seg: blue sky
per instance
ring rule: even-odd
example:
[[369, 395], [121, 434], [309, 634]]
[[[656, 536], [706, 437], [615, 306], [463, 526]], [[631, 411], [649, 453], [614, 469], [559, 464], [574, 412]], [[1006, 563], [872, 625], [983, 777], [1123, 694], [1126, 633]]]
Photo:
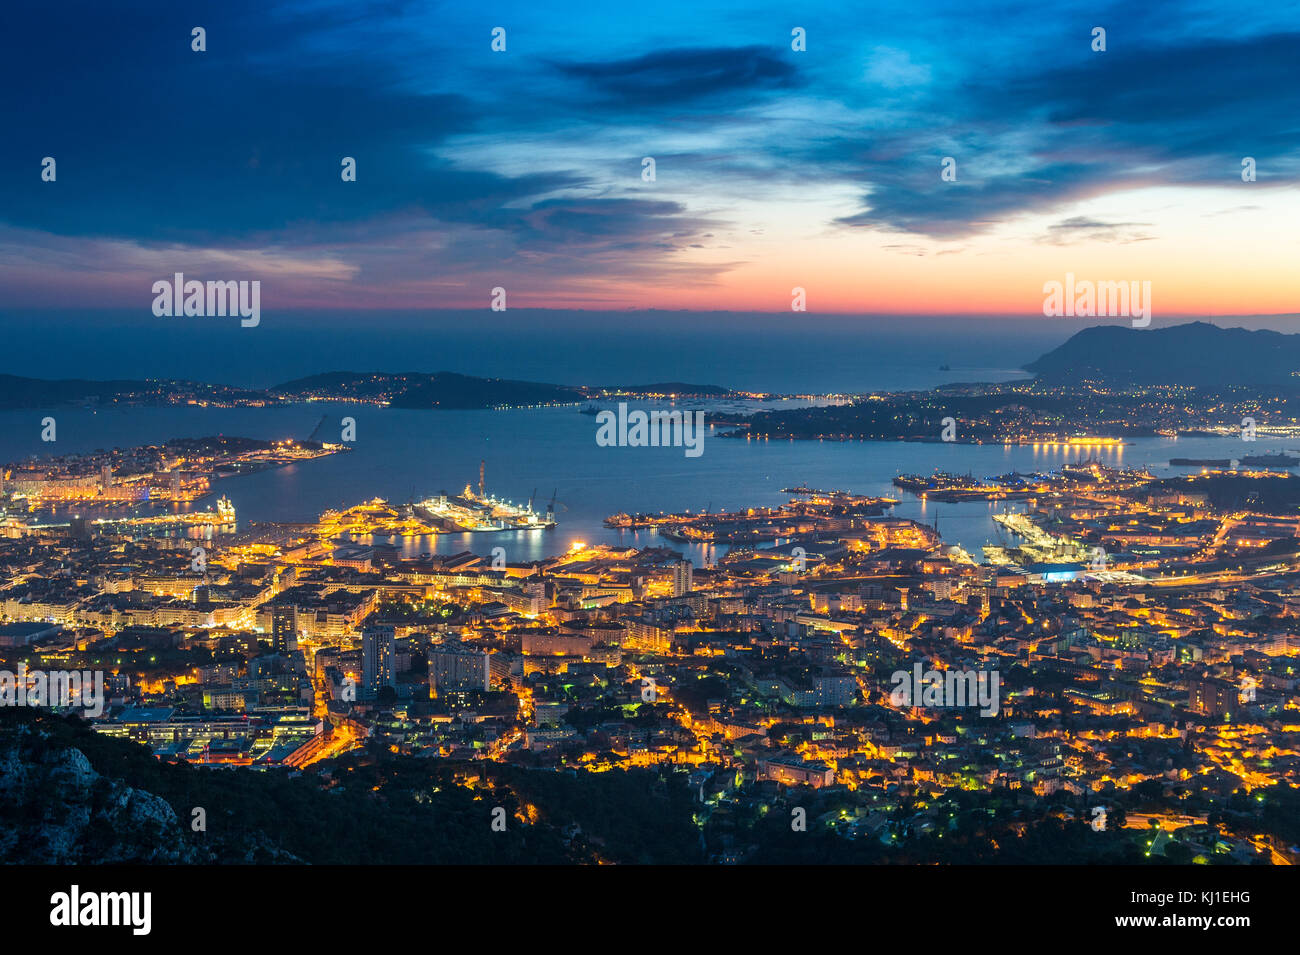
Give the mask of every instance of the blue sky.
[[[489, 288], [503, 285], [521, 306], [787, 309], [791, 283], [807, 286], [814, 311], [1014, 311], [1058, 271], [1134, 267], [1164, 283], [1164, 300], [1189, 312], [1292, 312], [1300, 138], [1300, 10], [1190, 3], [1135, 5], [958, 3], [810, 4], [580, 4], [555, 12], [535, 4], [331, 3], [81, 4], [52, 1], [8, 10], [8, 48], [0, 61], [6, 143], [0, 154], [0, 295], [19, 307], [127, 307], [149, 301], [148, 284], [177, 270], [201, 278], [260, 278], [268, 306], [323, 308], [486, 307]], [[1247, 273], [1235, 282], [1214, 249], [1226, 243]], [[1258, 159], [1258, 180], [1246, 185], [1238, 175], [1242, 156]], [[340, 181], [341, 157], [356, 157], [357, 182]], [[40, 181], [42, 157], [57, 158], [57, 182]], [[207, 52], [190, 50], [191, 27], [206, 28]], [[939, 179], [944, 156], [958, 161], [957, 183]], [[1106, 52], [1091, 50], [1093, 27], [1106, 28]], [[791, 28], [805, 28], [807, 50], [791, 50]], [[506, 28], [506, 52], [490, 50], [495, 26]], [[641, 179], [644, 156], [656, 159], [656, 182]]]

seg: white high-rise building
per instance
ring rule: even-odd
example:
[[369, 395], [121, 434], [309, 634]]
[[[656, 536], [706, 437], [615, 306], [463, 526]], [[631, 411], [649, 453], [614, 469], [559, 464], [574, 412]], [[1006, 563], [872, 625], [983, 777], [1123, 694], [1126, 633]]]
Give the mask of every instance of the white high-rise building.
[[683, 596], [691, 592], [693, 588], [693, 566], [690, 560], [682, 560], [674, 567], [673, 580], [673, 596]]

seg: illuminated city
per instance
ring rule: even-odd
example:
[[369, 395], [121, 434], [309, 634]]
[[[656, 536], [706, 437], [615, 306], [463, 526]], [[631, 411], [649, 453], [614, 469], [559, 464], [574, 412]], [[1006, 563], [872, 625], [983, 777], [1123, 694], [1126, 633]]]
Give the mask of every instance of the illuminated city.
[[980, 0], [559, 6], [267, 0], [188, 5], [52, 2], [7, 10], [5, 145], [0, 150], [0, 788], [0, 910], [21, 940], [33, 924], [64, 944], [153, 936], [177, 949], [220, 925], [273, 945], [384, 946], [402, 915], [507, 927], [498, 944], [536, 946], [557, 917], [580, 926], [615, 899], [614, 930], [667, 946], [661, 898], [726, 912], [705, 939], [733, 942], [754, 915], [806, 935], [811, 904], [862, 897], [849, 912], [866, 945], [1022, 943], [1172, 927], [1245, 946], [1250, 928], [1291, 929], [1281, 881], [1300, 860], [1300, 160], [1297, 10], [1177, 0], [1167, 9], [1057, 1], [1023, 11]]
[[[1030, 473], [898, 475], [894, 498], [803, 486], [784, 488], [787, 504], [678, 513], [609, 513], [603, 523], [619, 534], [652, 534], [648, 546], [577, 541], [545, 558], [518, 562], [487, 543], [504, 532], [550, 534], [560, 527], [555, 496], [514, 506], [487, 493], [485, 461], [477, 485], [402, 506], [376, 497], [302, 523], [241, 523], [230, 498], [176, 514], [120, 513], [128, 504], [197, 502], [247, 473], [297, 462], [308, 471], [347, 446], [230, 438], [74, 456], [7, 467], [1, 602], [6, 664], [36, 670], [106, 670], [109, 701], [91, 730], [147, 746], [161, 761], [330, 772], [396, 758], [447, 762], [446, 785], [514, 790], [489, 767], [568, 768], [583, 774], [640, 772], [688, 795], [702, 861], [724, 863], [764, 857], [769, 814], [808, 807], [848, 859], [943, 860], [945, 836], [972, 860], [998, 860], [1005, 834], [1079, 830], [1070, 849], [1080, 860], [1158, 855], [1171, 862], [1293, 864], [1297, 854], [1268, 807], [1294, 786], [1300, 765], [1300, 605], [1291, 593], [1300, 574], [1300, 486], [1286, 468], [1204, 466], [1172, 478], [1094, 458], [1103, 443], [1079, 441], [1075, 462]], [[973, 552], [944, 538], [940, 524], [896, 515], [903, 501], [987, 504], [1007, 539]], [[963, 680], [997, 675], [996, 714], [894, 694], [890, 675], [922, 668]], [[485, 542], [482, 550], [412, 554], [395, 543], [443, 536]], [[111, 508], [114, 517], [58, 522], [39, 513], [52, 505]], [[880, 403], [876, 394], [833, 407], [843, 412]], [[704, 548], [700, 564], [673, 549], [681, 542]], [[1110, 820], [1103, 836], [1088, 822], [1099, 805]]]

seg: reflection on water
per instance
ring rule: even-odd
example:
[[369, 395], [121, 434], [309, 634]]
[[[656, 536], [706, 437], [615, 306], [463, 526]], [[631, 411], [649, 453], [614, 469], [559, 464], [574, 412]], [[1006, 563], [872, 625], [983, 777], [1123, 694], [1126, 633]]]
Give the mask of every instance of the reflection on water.
[[[924, 502], [891, 486], [898, 473], [929, 473], [936, 469], [984, 478], [1016, 471], [1043, 471], [1090, 458], [1115, 466], [1146, 466], [1159, 475], [1187, 474], [1189, 470], [1169, 468], [1169, 457], [1238, 458], [1244, 453], [1239, 438], [1138, 438], [1127, 446], [983, 445], [901, 442], [745, 441], [718, 437], [721, 428], [708, 432], [700, 458], [686, 458], [682, 448], [610, 448], [595, 444], [595, 419], [571, 407], [490, 411], [421, 412], [360, 406], [315, 404], [301, 407], [214, 409], [191, 408], [59, 409], [59, 454], [219, 434], [264, 438], [307, 437], [326, 415], [320, 436], [344, 416], [356, 417], [357, 439], [350, 453], [214, 482], [214, 494], [228, 494], [238, 511], [240, 531], [258, 521], [314, 521], [325, 509], [346, 507], [378, 496], [400, 504], [477, 482], [480, 461], [485, 462], [487, 491], [522, 504], [533, 496], [540, 507], [556, 500], [556, 529], [422, 537], [393, 541], [404, 554], [472, 552], [488, 555], [495, 546], [505, 547], [508, 562], [526, 562], [560, 552], [578, 542], [673, 547], [702, 565], [709, 556], [701, 546], [666, 541], [652, 529], [617, 531], [603, 527], [603, 518], [619, 511], [716, 511], [785, 503], [782, 488], [803, 485], [902, 499], [894, 514], [938, 525], [943, 536], [978, 557], [983, 544], [1000, 542], [992, 514], [1011, 504]], [[51, 452], [35, 424], [49, 411], [0, 412], [0, 459], [8, 462]], [[1260, 437], [1249, 453], [1277, 452], [1296, 440]]]

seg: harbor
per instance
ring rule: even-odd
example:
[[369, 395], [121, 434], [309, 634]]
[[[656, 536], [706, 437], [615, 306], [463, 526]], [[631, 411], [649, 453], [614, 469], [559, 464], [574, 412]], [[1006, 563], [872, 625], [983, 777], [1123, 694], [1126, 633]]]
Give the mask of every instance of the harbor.
[[797, 496], [786, 504], [775, 507], [758, 507], [732, 512], [712, 512], [710, 506], [700, 513], [648, 514], [617, 513], [605, 519], [606, 527], [621, 529], [657, 528], [660, 535], [670, 540], [688, 543], [750, 544], [785, 539], [807, 534], [849, 528], [855, 519], [881, 516], [899, 502], [892, 498], [858, 495], [843, 491], [823, 491], [801, 486], [784, 490]]
[[485, 462], [481, 462], [477, 491], [467, 483], [460, 495], [448, 495], [445, 491], [436, 496], [411, 505], [413, 515], [428, 525], [434, 533], [496, 532], [553, 528], [556, 524], [554, 519], [555, 503], [554, 494], [542, 516], [535, 511], [536, 489], [526, 505], [521, 505], [486, 494]]
[[214, 508], [200, 511], [172, 512], [133, 516], [92, 517], [74, 513], [68, 520], [46, 519], [26, 520], [12, 514], [6, 514], [0, 527], [4, 536], [18, 536], [50, 530], [84, 527], [107, 533], [126, 533], [133, 530], [164, 532], [177, 529], [210, 528], [229, 534], [235, 530], [237, 522], [235, 507], [227, 497], [221, 495]]

